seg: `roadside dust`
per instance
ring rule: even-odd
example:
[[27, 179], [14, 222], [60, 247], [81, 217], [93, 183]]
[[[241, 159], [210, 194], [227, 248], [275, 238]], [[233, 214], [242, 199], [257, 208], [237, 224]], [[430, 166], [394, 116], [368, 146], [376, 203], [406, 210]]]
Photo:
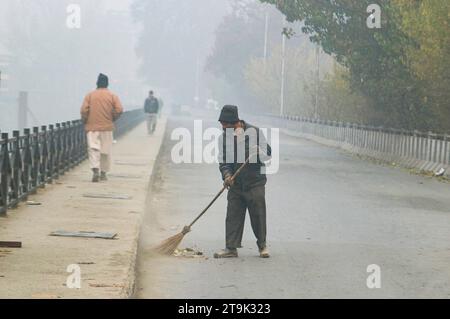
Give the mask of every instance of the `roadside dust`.
[[137, 263], [137, 282], [136, 286], [135, 297], [138, 298], [140, 293], [143, 289], [139, 278], [145, 278], [146, 292], [155, 298], [165, 298], [163, 290], [159, 285], [162, 279], [166, 279], [168, 275], [167, 268], [169, 266], [177, 273], [183, 266], [183, 260], [187, 262], [202, 262], [208, 260], [198, 246], [186, 247], [181, 246], [170, 256], [164, 256], [157, 253], [154, 248], [162, 242], [180, 232], [184, 226], [183, 221], [178, 214], [171, 209], [170, 203], [170, 199], [176, 192], [173, 187], [177, 185], [171, 185], [167, 177], [170, 172], [172, 163], [170, 156], [171, 145], [169, 132], [171, 132], [170, 123], [170, 119], [168, 125], [162, 146], [154, 168], [153, 175], [149, 184], [146, 202], [145, 215], [142, 224]]

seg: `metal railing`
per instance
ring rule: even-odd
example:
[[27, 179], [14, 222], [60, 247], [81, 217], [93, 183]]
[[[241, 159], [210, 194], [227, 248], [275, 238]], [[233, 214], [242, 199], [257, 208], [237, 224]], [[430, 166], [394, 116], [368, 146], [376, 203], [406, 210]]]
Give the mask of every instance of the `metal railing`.
[[[22, 136], [19, 131], [14, 131], [11, 138], [8, 133], [2, 133], [0, 143], [0, 214], [5, 214], [9, 208], [15, 207], [22, 201], [27, 199], [28, 195], [35, 193], [38, 188], [44, 188], [46, 184], [51, 183], [66, 172], [79, 164], [88, 157], [86, 136], [83, 123], [78, 120], [46, 126], [38, 127], [31, 129], [25, 129]], [[116, 124], [115, 138], [119, 138], [143, 121], [145, 117], [142, 110], [134, 110], [123, 114]]]
[[352, 148], [355, 152], [384, 159], [397, 159], [411, 162], [411, 166], [423, 166], [429, 163], [428, 167], [437, 166], [450, 166], [450, 135], [442, 134], [435, 134], [431, 132], [410, 131], [404, 130], [362, 125], [332, 121], [317, 120], [296, 116], [270, 116], [266, 115], [258, 118], [258, 122], [270, 122], [272, 125], [309, 136], [313, 136], [334, 142], [334, 145]]
[[116, 128], [114, 132], [114, 136], [115, 138], [119, 138], [141, 123], [141, 122], [145, 120], [145, 114], [142, 108], [130, 111], [126, 112], [117, 120], [115, 124]]

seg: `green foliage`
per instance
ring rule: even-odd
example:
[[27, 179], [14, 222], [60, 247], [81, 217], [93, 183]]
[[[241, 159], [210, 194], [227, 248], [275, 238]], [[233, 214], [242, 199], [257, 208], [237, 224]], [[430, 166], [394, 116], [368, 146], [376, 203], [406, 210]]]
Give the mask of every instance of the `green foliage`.
[[[435, 127], [439, 121], [436, 117], [436, 106], [440, 111], [445, 107], [429, 100], [423, 95], [428, 83], [442, 94], [443, 88], [431, 84], [432, 73], [427, 72], [428, 78], [421, 73], [419, 65], [423, 67], [423, 60], [433, 60], [426, 54], [427, 40], [430, 36], [438, 43], [448, 38], [448, 1], [442, 0], [417, 1], [401, 0], [381, 0], [376, 2], [382, 7], [382, 29], [369, 29], [366, 24], [368, 15], [367, 8], [373, 0], [337, 0], [333, 1], [321, 0], [260, 0], [263, 2], [275, 4], [280, 11], [286, 15], [288, 21], [302, 21], [304, 25], [302, 31], [308, 34], [313, 42], [320, 44], [324, 51], [334, 56], [339, 63], [348, 69], [350, 90], [356, 90], [366, 97], [370, 106], [375, 112], [385, 115], [376, 119], [376, 124], [409, 128], [425, 129]], [[442, 47], [435, 51], [437, 57], [448, 59], [449, 52]], [[410, 10], [406, 15], [402, 10]], [[437, 47], [428, 45], [429, 49]], [[418, 7], [421, 11], [415, 11]]]
[[409, 46], [406, 51], [407, 63], [414, 75], [421, 84], [421, 97], [422, 103], [428, 106], [432, 112], [434, 120], [433, 125], [442, 130], [450, 130], [450, 52], [450, 2], [443, 0], [428, 0], [420, 1], [396, 0], [395, 3], [397, 9], [397, 13], [401, 22], [400, 28], [413, 40], [415, 45]]
[[[316, 83], [316, 66], [315, 61], [316, 57], [314, 47], [304, 40], [300, 45], [293, 47], [287, 47], [285, 54], [285, 81], [284, 98], [285, 102], [284, 109], [285, 114], [308, 116], [314, 116], [315, 93], [316, 87], [310, 84]], [[249, 87], [254, 96], [258, 98], [258, 102], [264, 112], [271, 112], [277, 115], [280, 111], [281, 89], [281, 70], [282, 50], [280, 45], [273, 49], [266, 62], [263, 58], [252, 58], [250, 62], [245, 69], [245, 77]], [[324, 64], [329, 64], [331, 59], [326, 63], [324, 58], [323, 70], [328, 67]]]
[[367, 99], [359, 92], [351, 89], [349, 83], [349, 74], [348, 69], [336, 64], [332, 73], [328, 74], [321, 83], [319, 93], [319, 103], [318, 111], [319, 118], [334, 121], [367, 124], [372, 124], [378, 122], [382, 122], [382, 113], [370, 108]]

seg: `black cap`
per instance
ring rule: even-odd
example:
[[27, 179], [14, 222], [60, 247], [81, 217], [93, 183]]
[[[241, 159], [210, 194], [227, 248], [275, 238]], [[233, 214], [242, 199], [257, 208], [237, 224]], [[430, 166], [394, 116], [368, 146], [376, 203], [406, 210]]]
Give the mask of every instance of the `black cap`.
[[98, 77], [97, 83], [97, 87], [100, 88], [107, 88], [109, 84], [109, 80], [107, 76], [101, 73], [100, 73]]
[[221, 113], [219, 120], [219, 122], [235, 123], [240, 121], [238, 113], [238, 107], [233, 105], [225, 105], [222, 110]]

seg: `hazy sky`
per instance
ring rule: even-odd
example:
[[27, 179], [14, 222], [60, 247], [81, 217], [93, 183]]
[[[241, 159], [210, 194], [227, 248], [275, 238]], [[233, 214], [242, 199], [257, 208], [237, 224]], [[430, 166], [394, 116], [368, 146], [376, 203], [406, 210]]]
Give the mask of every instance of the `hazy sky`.
[[[167, 100], [175, 99], [181, 103], [192, 104], [198, 85], [203, 103], [210, 97], [207, 92], [208, 80], [203, 73], [206, 60], [214, 45], [216, 30], [229, 10], [232, 0], [147, 0], [140, 2], [146, 6], [143, 20], [136, 24], [130, 7], [136, 0], [0, 0], [0, 51], [2, 46], [11, 53], [8, 66], [1, 66], [4, 80], [8, 75], [8, 81], [3, 81], [2, 86], [7, 86], [7, 91], [0, 91], [0, 129], [7, 130], [15, 128], [17, 121], [17, 98], [21, 90], [29, 92], [30, 125], [41, 125], [79, 117], [79, 108], [85, 95], [95, 87], [96, 78], [99, 72], [110, 75], [110, 88], [120, 96], [126, 108], [140, 108], [149, 89], [154, 89]], [[81, 29], [71, 29], [67, 27], [67, 5], [76, 3], [81, 6]], [[197, 56], [199, 61], [199, 84], [196, 83]]]
[[110, 75], [112, 88], [119, 94], [127, 108], [139, 107], [146, 91], [144, 84], [137, 76], [138, 60], [135, 51], [135, 42], [138, 28], [134, 24], [130, 13], [118, 14], [113, 11], [129, 11], [130, 0], [77, 0], [81, 8], [81, 29], [69, 29], [66, 24], [67, 16], [67, 5], [75, 2], [70, 0], [0, 0], [0, 54], [10, 52], [8, 63], [0, 57], [0, 70], [2, 74], [2, 89], [0, 93], [0, 130], [10, 130], [17, 127], [17, 97], [20, 91], [29, 91], [29, 125], [43, 125], [58, 121], [74, 119], [79, 117], [79, 108], [86, 93], [95, 88], [96, 76], [101, 72]]

